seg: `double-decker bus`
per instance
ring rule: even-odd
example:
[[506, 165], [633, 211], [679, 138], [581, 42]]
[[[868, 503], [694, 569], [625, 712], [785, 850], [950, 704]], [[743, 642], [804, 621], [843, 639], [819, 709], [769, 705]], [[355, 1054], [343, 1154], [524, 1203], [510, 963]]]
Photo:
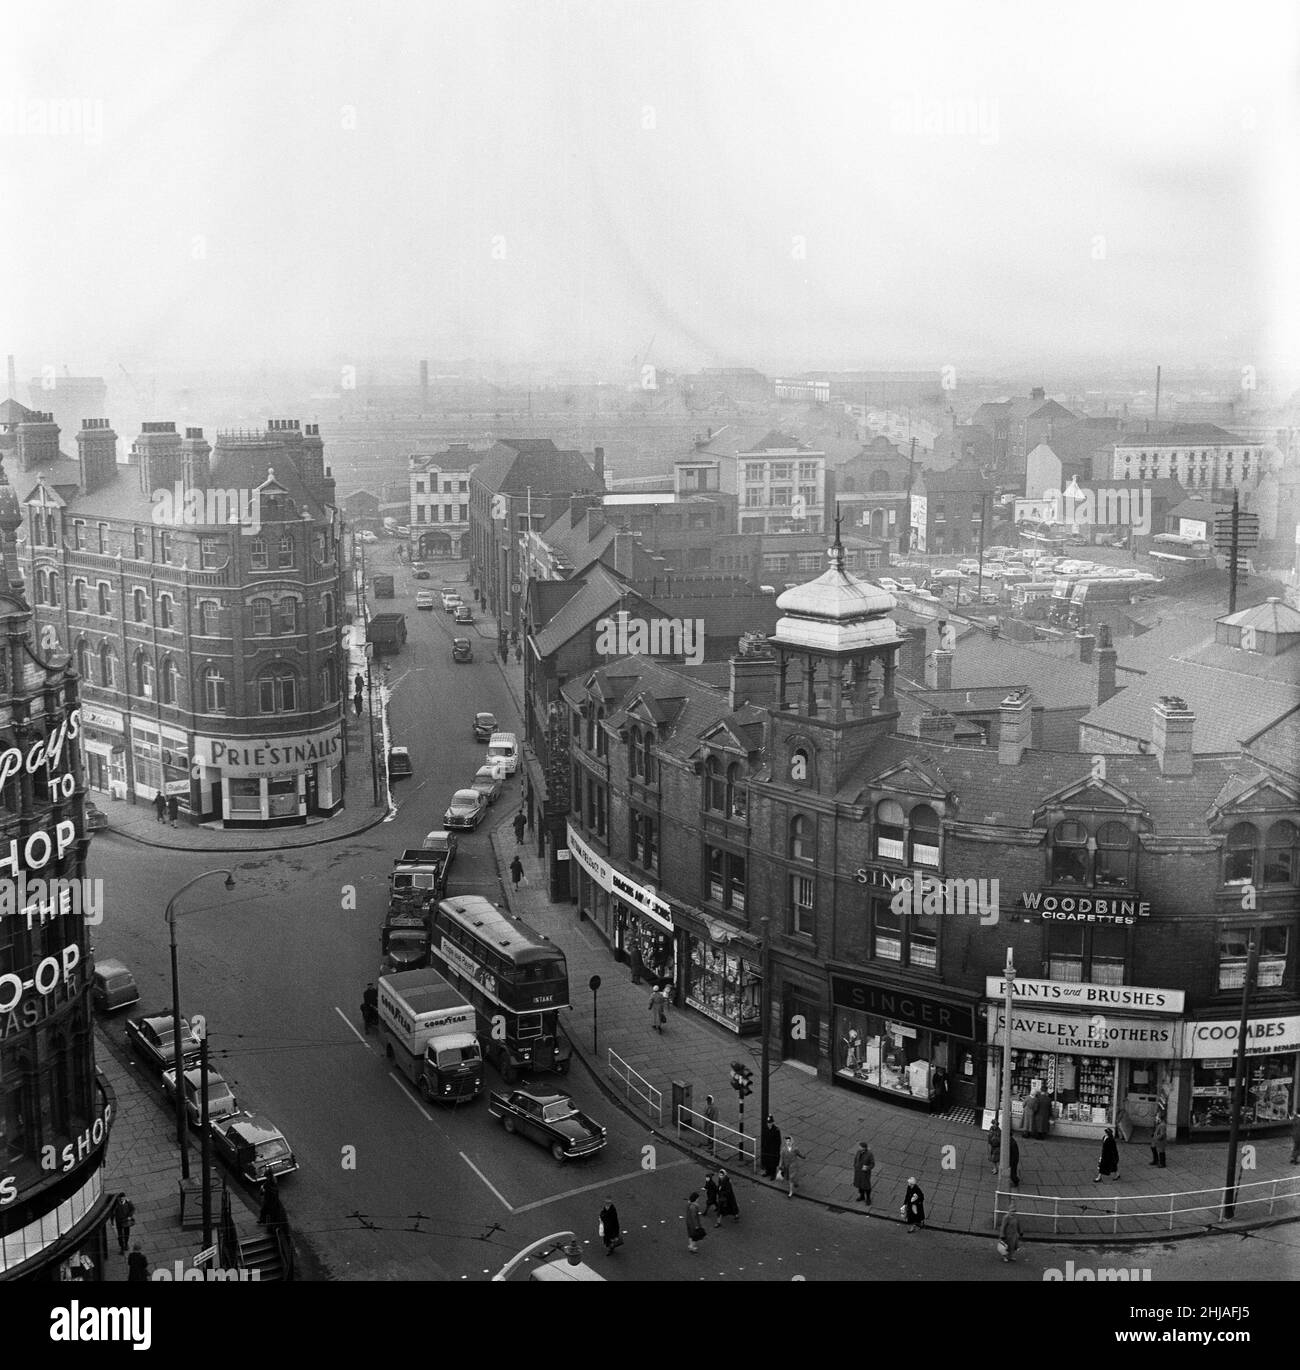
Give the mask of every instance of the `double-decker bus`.
[[431, 954], [434, 965], [463, 993], [476, 1011], [483, 1054], [496, 1067], [504, 1082], [513, 1083], [520, 1074], [552, 1070], [564, 1075], [569, 1067], [572, 1048], [559, 1026], [558, 1011], [570, 1006], [566, 959], [562, 950], [523, 921], [510, 916], [481, 896], [465, 895], [445, 899], [433, 906]]

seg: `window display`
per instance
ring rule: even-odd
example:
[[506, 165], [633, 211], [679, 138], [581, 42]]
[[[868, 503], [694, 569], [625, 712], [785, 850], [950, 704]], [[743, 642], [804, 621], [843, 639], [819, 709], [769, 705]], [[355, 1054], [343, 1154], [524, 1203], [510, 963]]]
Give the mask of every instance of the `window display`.
[[1024, 1099], [1040, 1088], [1052, 1099], [1053, 1119], [1102, 1125], [1112, 1124], [1115, 1078], [1115, 1063], [1113, 1059], [1063, 1055], [1022, 1049], [1012, 1049], [1012, 1094], [1018, 1099]]
[[[1242, 1105], [1240, 1125], [1244, 1127], [1277, 1126], [1291, 1115], [1296, 1058], [1294, 1054], [1247, 1057], [1247, 1083]], [[1190, 1126], [1192, 1130], [1226, 1129], [1230, 1126], [1234, 1061], [1230, 1058], [1197, 1060], [1193, 1075]]]
[[842, 1009], [837, 1013], [838, 1074], [859, 1082], [913, 1097], [929, 1100], [934, 1092], [932, 1034], [926, 1030], [873, 1015]]
[[701, 937], [687, 936], [688, 949], [686, 1003], [739, 1031], [753, 1031], [759, 1029], [761, 1009], [761, 978], [758, 967], [738, 952], [723, 945], [716, 945]]

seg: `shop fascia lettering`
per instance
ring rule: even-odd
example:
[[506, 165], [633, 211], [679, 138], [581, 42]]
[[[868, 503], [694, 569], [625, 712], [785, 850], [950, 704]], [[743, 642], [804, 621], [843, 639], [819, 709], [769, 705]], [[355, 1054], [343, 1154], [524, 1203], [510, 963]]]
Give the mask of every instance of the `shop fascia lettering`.
[[[111, 1127], [113, 1108], [112, 1103], [105, 1103], [98, 1117], [76, 1138], [59, 1149], [52, 1145], [42, 1147], [40, 1162], [42, 1171], [66, 1173], [93, 1154], [104, 1142]], [[14, 1201], [20, 1192], [16, 1175], [0, 1175], [0, 1208]]]
[[212, 738], [209, 744], [211, 766], [225, 769], [235, 767], [264, 769], [311, 764], [329, 760], [338, 754], [340, 747], [340, 736], [336, 732], [323, 737], [284, 741], [240, 744]]
[[[1239, 1023], [1235, 1020], [1189, 1022], [1185, 1027], [1184, 1056], [1200, 1059], [1218, 1058], [1233, 1054], [1238, 1049]], [[1253, 1055], [1293, 1052], [1300, 1046], [1300, 1016], [1247, 1020], [1246, 1051]]]
[[1147, 901], [1089, 896], [1063, 895], [1038, 891], [1024, 891], [1022, 895], [1022, 904], [1025, 909], [1042, 914], [1043, 920], [1133, 925], [1139, 917], [1150, 916], [1151, 906]]
[[[1090, 1016], [1016, 1014], [1011, 1017], [1011, 1047], [1055, 1051], [1067, 1054], [1088, 1054], [1132, 1056], [1154, 1059], [1174, 1059], [1176, 1044], [1176, 1025], [1152, 1020], [1127, 1020], [1109, 1019], [1097, 1014]], [[1005, 1046], [1005, 1010], [990, 1005], [990, 1039], [994, 1045]]]
[[65, 743], [79, 735], [81, 727], [81, 709], [77, 708], [67, 715], [63, 721], [43, 740], [34, 744], [24, 753], [21, 748], [12, 746], [0, 751], [0, 789], [22, 771], [32, 775], [44, 767], [55, 773], [59, 768]]
[[673, 928], [670, 907], [650, 888], [631, 881], [612, 868], [587, 847], [570, 826], [567, 835], [568, 845], [588, 872], [602, 887], [633, 905], [669, 931]]
[[[1014, 999], [1088, 1009], [1106, 1008], [1130, 1010], [1137, 1009], [1175, 1014], [1183, 1012], [1185, 997], [1184, 992], [1179, 990], [1017, 978], [1012, 986]], [[987, 976], [985, 997], [1001, 1001], [1006, 997], [1006, 981], [1003, 977]]]

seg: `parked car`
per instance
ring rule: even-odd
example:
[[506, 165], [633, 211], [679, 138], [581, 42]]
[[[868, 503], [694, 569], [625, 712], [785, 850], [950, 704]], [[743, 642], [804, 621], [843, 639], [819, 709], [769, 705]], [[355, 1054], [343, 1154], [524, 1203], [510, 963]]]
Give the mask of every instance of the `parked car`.
[[444, 816], [444, 826], [449, 829], [458, 829], [475, 830], [486, 814], [488, 805], [486, 798], [477, 790], [471, 788], [456, 790]]
[[359, 531], [356, 536], [359, 540], [368, 544], [378, 543], [379, 539], [376, 533], [367, 529]]
[[417, 564], [412, 567], [413, 578], [417, 580], [424, 581], [431, 579], [431, 573], [426, 567]]
[[106, 814], [90, 800], [85, 800], [83, 806], [85, 830], [90, 833], [105, 830], [108, 826], [108, 820]]
[[485, 763], [495, 769], [499, 768], [505, 775], [512, 775], [517, 772], [519, 764], [519, 749], [517, 737], [514, 732], [496, 732], [490, 737]]
[[99, 1012], [109, 1013], [136, 1003], [140, 998], [138, 987], [130, 970], [123, 961], [113, 958], [96, 959], [92, 980], [92, 1003]]
[[1000, 563], [994, 562], [984, 566], [983, 571], [983, 578], [987, 580], [998, 580], [1002, 578], [1004, 574], [1003, 566]]
[[428, 590], [419, 590], [416, 595], [416, 610], [433, 610], [435, 604], [433, 592]]
[[472, 625], [474, 622], [474, 616], [472, 611], [468, 605], [461, 603], [456, 606], [453, 614], [454, 622], [458, 625]]
[[919, 587], [914, 579], [907, 577], [898, 577], [896, 582], [901, 590], [906, 593], [915, 593]]
[[394, 746], [389, 749], [388, 766], [390, 779], [406, 778], [413, 775], [413, 767], [408, 748], [404, 746]]
[[878, 578], [876, 584], [881, 588], [892, 594], [900, 591], [901, 587], [893, 578], [883, 576]]
[[451, 613], [462, 603], [460, 595], [456, 592], [445, 589], [441, 591], [441, 601], [444, 611]]
[[409, 526], [399, 524], [392, 530], [394, 535], [400, 538], [409, 538], [411, 530]]
[[[238, 1104], [233, 1091], [218, 1072], [209, 1067], [206, 1073], [209, 1121], [228, 1116], [238, 1111]], [[196, 1066], [185, 1070], [184, 1077], [185, 1108], [191, 1127], [200, 1127], [202, 1116], [201, 1069]], [[174, 1105], [176, 1089], [174, 1068], [163, 1072], [162, 1078], [163, 1090]]]
[[561, 1161], [592, 1155], [606, 1145], [606, 1129], [581, 1112], [571, 1098], [565, 1095], [536, 1093], [528, 1090], [516, 1090], [508, 1094], [492, 1092], [489, 1097], [489, 1114], [501, 1119], [505, 1132], [519, 1134], [549, 1149], [556, 1160]]
[[474, 660], [471, 641], [466, 638], [455, 638], [452, 642], [452, 661], [459, 664], [471, 664]]
[[474, 736], [478, 741], [487, 742], [498, 729], [497, 721], [491, 712], [478, 712], [475, 717], [475, 721], [473, 726]]
[[[158, 1073], [174, 1066], [174, 1046], [173, 1019], [171, 1013], [160, 1013], [127, 1022], [126, 1031], [128, 1046], [148, 1067]], [[200, 1051], [200, 1044], [191, 1031], [188, 1019], [180, 1018], [182, 1059], [186, 1065], [196, 1062]]]
[[965, 558], [958, 562], [957, 569], [961, 574], [974, 576], [979, 574], [980, 564], [977, 559], [969, 558]]
[[489, 805], [495, 803], [502, 791], [502, 779], [493, 767], [485, 765], [477, 770], [470, 786], [483, 795]]
[[271, 1173], [280, 1178], [299, 1170], [296, 1158], [283, 1134], [265, 1116], [239, 1111], [212, 1122], [210, 1133], [213, 1151], [244, 1179], [257, 1186]]
[[423, 840], [421, 850], [426, 853], [432, 852], [443, 854], [445, 858], [444, 868], [448, 872], [454, 861], [458, 847], [458, 840], [455, 834], [444, 829], [437, 829], [429, 831]]

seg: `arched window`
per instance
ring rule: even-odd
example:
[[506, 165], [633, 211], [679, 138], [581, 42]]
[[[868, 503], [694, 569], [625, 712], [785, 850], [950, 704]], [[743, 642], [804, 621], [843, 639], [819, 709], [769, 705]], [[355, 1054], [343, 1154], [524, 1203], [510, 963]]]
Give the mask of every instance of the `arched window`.
[[814, 846], [810, 821], [802, 815], [796, 815], [790, 820], [789, 838], [790, 857], [801, 860], [812, 860], [814, 856]]
[[1293, 885], [1297, 883], [1297, 872], [1300, 867], [1297, 861], [1297, 848], [1300, 843], [1300, 829], [1293, 823], [1284, 820], [1275, 823], [1269, 828], [1266, 838], [1263, 869], [1263, 882], [1264, 886], [1279, 885]]
[[216, 665], [208, 665], [203, 671], [205, 710], [210, 713], [223, 713], [227, 711], [227, 682]]
[[169, 629], [173, 626], [173, 596], [165, 593], [160, 595], [157, 601], [158, 627]]
[[919, 867], [925, 866], [939, 868], [939, 848], [940, 826], [938, 814], [932, 807], [922, 804], [912, 808], [909, 818], [911, 845], [911, 863]]
[[1224, 884], [1256, 884], [1256, 863], [1258, 836], [1256, 828], [1251, 823], [1239, 823], [1230, 830], [1227, 837], [1224, 874]]
[[905, 816], [902, 806], [895, 800], [884, 800], [876, 808], [876, 854], [878, 858], [905, 861]]
[[81, 680], [89, 682], [90, 677], [90, 665], [88, 645], [84, 638], [77, 641], [75, 649], [77, 672]]
[[73, 607], [78, 610], [86, 610], [88, 605], [87, 584], [84, 578], [76, 578], [74, 582], [74, 600]]
[[726, 813], [735, 818], [744, 818], [747, 814], [747, 795], [744, 776], [740, 764], [734, 761], [726, 769]]
[[163, 704], [175, 704], [177, 699], [178, 683], [178, 672], [174, 659], [170, 654], [163, 658], [160, 669], [160, 699]]
[[115, 687], [115, 664], [111, 647], [105, 642], [99, 649], [100, 677], [100, 685], [107, 687]]
[[98, 596], [98, 613], [103, 616], [109, 616], [111, 612], [110, 586], [104, 582], [99, 582], [97, 586]]
[[295, 712], [297, 708], [297, 676], [292, 670], [281, 665], [277, 665], [264, 670], [257, 678], [259, 712], [265, 714]]
[[135, 692], [145, 698], [153, 698], [155, 676], [155, 669], [152, 661], [143, 650], [137, 650], [133, 659]]
[[255, 636], [267, 635], [271, 634], [272, 606], [269, 598], [260, 597], [254, 599], [251, 604], [252, 614], [252, 631]]
[[1128, 887], [1132, 885], [1132, 861], [1133, 839], [1129, 828], [1119, 822], [1107, 822], [1097, 830], [1094, 881], [1095, 886]]
[[1088, 834], [1083, 824], [1069, 819], [1056, 825], [1053, 834], [1051, 858], [1051, 880], [1053, 884], [1086, 884], [1088, 873]]
[[147, 621], [147, 598], [144, 590], [138, 587], [132, 592], [134, 620], [141, 623]]
[[335, 599], [332, 592], [326, 591], [322, 597], [322, 611], [323, 625], [328, 628], [335, 627]]
[[889, 473], [886, 469], [878, 469], [871, 475], [869, 486], [871, 492], [887, 491], [891, 488], [892, 480]]

